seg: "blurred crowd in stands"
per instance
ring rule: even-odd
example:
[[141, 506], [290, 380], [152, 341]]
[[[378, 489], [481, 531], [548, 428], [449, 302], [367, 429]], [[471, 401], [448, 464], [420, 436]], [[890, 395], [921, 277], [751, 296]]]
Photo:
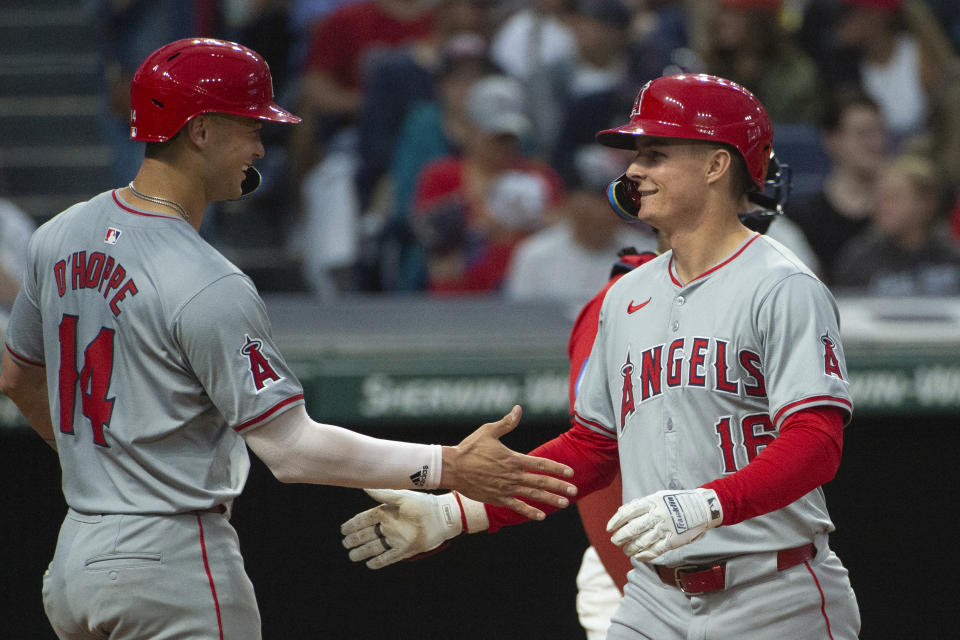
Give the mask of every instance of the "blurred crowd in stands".
[[639, 88], [649, 79], [666, 74], [703, 71], [742, 83], [762, 100], [774, 122], [776, 155], [793, 168], [793, 189], [786, 215], [769, 230], [803, 259], [835, 290], [882, 295], [960, 295], [960, 3], [949, 0], [296, 0], [87, 0], [103, 29], [104, 131], [115, 150], [117, 186], [130, 181], [141, 149], [126, 140], [127, 92], [135, 66], [156, 46], [179, 37], [206, 35], [238, 41], [262, 53], [271, 66], [278, 102], [304, 118], [302, 126], [265, 128], [264, 188], [256, 196], [211, 212], [201, 232], [215, 245], [238, 238], [237, 218], [270, 259], [293, 259], [305, 289], [327, 297], [346, 292], [427, 292], [432, 295], [497, 294], [513, 299], [556, 299], [577, 308], [603, 283], [619, 247], [655, 248], [652, 230], [619, 221], [605, 203], [604, 187], [623, 171], [631, 155], [594, 144], [594, 132], [626, 120]]

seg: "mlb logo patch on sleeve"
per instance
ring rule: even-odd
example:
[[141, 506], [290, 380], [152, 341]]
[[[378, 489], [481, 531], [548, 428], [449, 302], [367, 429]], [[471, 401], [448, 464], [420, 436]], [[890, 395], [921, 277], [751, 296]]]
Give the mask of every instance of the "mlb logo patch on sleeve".
[[113, 227], [108, 227], [104, 239], [104, 243], [112, 245], [116, 245], [121, 235], [121, 230]]

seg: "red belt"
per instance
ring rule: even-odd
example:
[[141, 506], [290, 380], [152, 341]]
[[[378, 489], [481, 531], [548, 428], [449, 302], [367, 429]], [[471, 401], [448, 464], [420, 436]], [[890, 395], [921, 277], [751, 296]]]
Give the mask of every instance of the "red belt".
[[[672, 568], [659, 565], [655, 565], [656, 572], [664, 583], [676, 587], [688, 595], [696, 595], [725, 589], [725, 582], [726, 562], [722, 561], [709, 565], [690, 565]], [[777, 570], [782, 571], [812, 559], [816, 554], [816, 547], [811, 543], [794, 548], [777, 551]]]

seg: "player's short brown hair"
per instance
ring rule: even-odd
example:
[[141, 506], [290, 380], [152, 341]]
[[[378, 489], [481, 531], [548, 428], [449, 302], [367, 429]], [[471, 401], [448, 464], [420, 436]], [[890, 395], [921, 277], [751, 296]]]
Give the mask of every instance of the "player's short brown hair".
[[151, 142], [145, 144], [145, 158], [157, 159], [163, 155], [163, 151], [167, 143], [163, 142]]
[[744, 194], [754, 192], [759, 190], [757, 186], [753, 181], [751, 177], [745, 160], [741, 154], [736, 148], [729, 144], [721, 143], [720, 146], [726, 149], [731, 153], [733, 160], [731, 166], [731, 183], [734, 195], [738, 197]]
[[719, 142], [711, 142], [706, 146], [713, 150], [721, 149], [727, 151], [731, 157], [730, 173], [731, 179], [731, 192], [734, 197], [738, 199], [745, 194], [757, 191], [758, 189], [751, 177], [744, 158], [737, 148], [730, 144]]
[[168, 140], [161, 142], [149, 142], [145, 143], [145, 158], [156, 159], [162, 158], [169, 152], [168, 150], [172, 148], [174, 141], [178, 139], [186, 128], [187, 127], [183, 127], [178, 131]]

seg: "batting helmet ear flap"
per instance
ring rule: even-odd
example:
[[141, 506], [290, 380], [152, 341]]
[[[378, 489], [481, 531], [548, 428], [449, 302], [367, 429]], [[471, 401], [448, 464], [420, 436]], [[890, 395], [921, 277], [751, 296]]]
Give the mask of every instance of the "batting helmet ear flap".
[[262, 179], [260, 172], [255, 167], [251, 166], [245, 170], [246, 176], [241, 185], [242, 192], [242, 196], [248, 195], [259, 189]]
[[625, 172], [619, 177], [608, 185], [606, 192], [608, 201], [612, 208], [619, 216], [628, 221], [633, 222], [638, 220], [639, 212], [640, 208], [639, 197], [634, 195], [636, 190], [632, 181], [626, 178]]
[[791, 185], [791, 170], [789, 165], [780, 162], [771, 150], [769, 168], [766, 175], [765, 190], [749, 193], [747, 198], [750, 203], [760, 207], [739, 214], [739, 218], [743, 224], [752, 230], [761, 233], [766, 232], [774, 217], [784, 213], [789, 200]]
[[749, 193], [748, 200], [769, 211], [774, 215], [783, 213], [789, 201], [791, 190], [792, 174], [790, 165], [780, 162], [772, 150], [769, 156], [769, 163], [763, 190]]

